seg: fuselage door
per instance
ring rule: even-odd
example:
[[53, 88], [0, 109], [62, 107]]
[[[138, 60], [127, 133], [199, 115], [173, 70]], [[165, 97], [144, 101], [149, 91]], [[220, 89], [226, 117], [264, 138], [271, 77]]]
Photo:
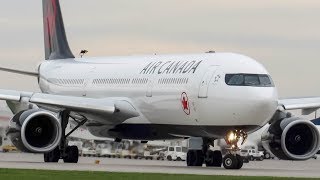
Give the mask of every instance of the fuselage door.
[[146, 96], [148, 97], [152, 97], [152, 95], [153, 83], [151, 79], [148, 80], [147, 89]]
[[87, 69], [88, 73], [87, 71], [87, 75], [84, 79], [83, 89], [82, 94], [83, 97], [86, 97], [89, 92], [90, 95], [90, 91], [89, 89], [93, 87], [91, 87], [92, 85], [91, 81], [92, 82], [94, 78], [93, 78], [97, 70], [97, 67], [92, 65], [93, 66], [88, 67]]
[[201, 83], [200, 84], [198, 96], [200, 98], [207, 98], [208, 96], [208, 89], [210, 82], [210, 81], [212, 78], [214, 74], [218, 67], [219, 66], [210, 66], [207, 70], [205, 74], [202, 79]]

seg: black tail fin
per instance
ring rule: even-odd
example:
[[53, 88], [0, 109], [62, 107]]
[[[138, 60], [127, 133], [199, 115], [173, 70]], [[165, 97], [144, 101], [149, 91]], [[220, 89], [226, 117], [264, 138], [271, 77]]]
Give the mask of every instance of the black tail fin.
[[42, 1], [43, 5], [43, 14], [44, 32], [45, 54], [45, 59], [48, 60], [61, 59], [74, 58], [74, 56], [71, 51], [69, 47], [65, 32], [63, 20], [60, 7], [59, 0], [44, 0]]

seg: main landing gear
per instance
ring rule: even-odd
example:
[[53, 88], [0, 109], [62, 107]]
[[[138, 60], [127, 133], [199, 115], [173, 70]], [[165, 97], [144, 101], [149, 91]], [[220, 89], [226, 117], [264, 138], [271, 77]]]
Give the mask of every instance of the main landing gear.
[[205, 163], [207, 167], [221, 167], [222, 163], [222, 155], [221, 151], [215, 150], [217, 151], [213, 151], [209, 150], [209, 146], [212, 145], [213, 147], [213, 144], [214, 140], [205, 138], [203, 138], [203, 141], [202, 150], [189, 150], [187, 154], [187, 166], [201, 166]]
[[222, 164], [224, 168], [229, 169], [241, 169], [243, 165], [243, 158], [236, 152], [240, 150], [237, 144], [238, 144], [239, 140], [242, 140], [242, 144], [243, 144], [247, 137], [247, 135], [244, 131], [240, 130], [233, 130], [228, 133], [225, 139], [226, 143], [231, 147], [226, 149], [228, 150], [227, 154], [223, 157], [221, 151], [215, 150], [217, 151], [213, 151], [209, 150], [210, 145], [213, 146], [214, 144], [214, 139], [203, 138], [203, 141], [202, 150], [189, 150], [187, 154], [187, 166], [201, 166], [204, 164], [208, 167], [221, 167]]
[[[58, 162], [60, 158], [61, 160], [62, 158], [65, 163], [78, 163], [79, 151], [77, 146], [68, 146], [66, 139], [72, 133], [86, 122], [88, 121], [85, 117], [81, 117], [83, 118], [79, 120], [71, 116], [69, 111], [62, 111], [60, 114], [61, 119], [62, 135], [63, 133], [60, 143], [61, 144], [52, 151], [44, 154], [44, 162]], [[78, 125], [74, 128], [67, 134], [66, 133], [66, 128], [69, 122], [69, 118], [72, 118]]]

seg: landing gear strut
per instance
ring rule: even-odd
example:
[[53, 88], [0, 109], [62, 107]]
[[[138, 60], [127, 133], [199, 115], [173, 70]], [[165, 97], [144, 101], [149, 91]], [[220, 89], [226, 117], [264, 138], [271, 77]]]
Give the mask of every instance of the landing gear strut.
[[205, 163], [207, 167], [221, 167], [222, 163], [222, 155], [221, 151], [213, 151], [209, 150], [210, 145], [214, 146], [214, 141], [213, 139], [203, 138], [202, 142], [203, 140], [202, 150], [189, 150], [187, 154], [187, 166], [201, 166]]
[[[88, 121], [85, 117], [81, 117], [83, 118], [79, 120], [71, 116], [69, 111], [62, 111], [60, 114], [62, 133], [63, 135], [60, 141], [60, 145], [57, 147], [52, 151], [44, 154], [44, 162], [58, 162], [60, 158], [61, 160], [62, 158], [65, 163], [78, 163], [79, 151], [77, 146], [68, 146], [66, 139], [71, 134], [81, 126]], [[69, 122], [69, 118], [72, 118], [78, 125], [74, 128], [67, 134], [66, 133], [66, 128]]]

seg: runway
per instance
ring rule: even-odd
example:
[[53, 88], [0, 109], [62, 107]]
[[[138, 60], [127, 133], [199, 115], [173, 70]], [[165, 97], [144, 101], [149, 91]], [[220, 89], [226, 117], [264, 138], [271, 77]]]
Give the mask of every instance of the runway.
[[[80, 157], [78, 164], [66, 164], [61, 161], [58, 163], [42, 163], [43, 159], [42, 155], [18, 153], [0, 153], [0, 168], [31, 169], [56, 170], [88, 171], [122, 172], [156, 173], [181, 174], [190, 174], [213, 175], [222, 175], [245, 176], [266, 176], [289, 177], [315, 177], [320, 178], [320, 160], [313, 159], [306, 161], [287, 161], [273, 160], [255, 161], [245, 164], [241, 170], [227, 170], [223, 168], [192, 167], [186, 167], [185, 162], [181, 162], [148, 160], [111, 159], [109, 158]], [[95, 160], [100, 160], [100, 164], [95, 164]]]

